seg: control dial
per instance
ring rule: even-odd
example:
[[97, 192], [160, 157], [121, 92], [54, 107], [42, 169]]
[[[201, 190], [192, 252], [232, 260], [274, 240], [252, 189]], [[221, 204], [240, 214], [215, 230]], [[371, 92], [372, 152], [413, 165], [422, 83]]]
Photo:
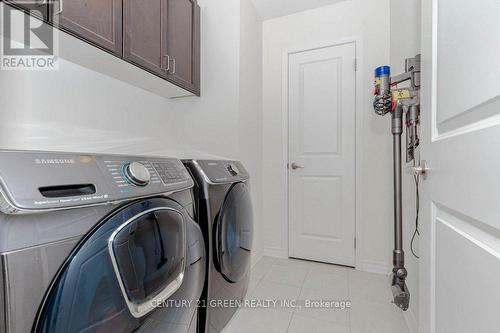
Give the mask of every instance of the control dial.
[[148, 170], [142, 163], [136, 162], [132, 162], [124, 166], [124, 172], [125, 176], [129, 182], [135, 185], [140, 186], [145, 186], [149, 183], [151, 176]]
[[236, 165], [233, 163], [232, 163], [227, 166], [227, 169], [232, 176], [237, 176], [239, 173], [240, 172]]

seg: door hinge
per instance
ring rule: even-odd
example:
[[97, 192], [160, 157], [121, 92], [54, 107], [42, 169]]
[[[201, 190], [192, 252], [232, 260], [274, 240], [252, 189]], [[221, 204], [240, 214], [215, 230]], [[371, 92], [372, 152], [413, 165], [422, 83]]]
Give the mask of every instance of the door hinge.
[[357, 60], [355, 57], [354, 62], [354, 66], [353, 64], [354, 70], [355, 71], [357, 71]]
[[354, 246], [355, 250], [357, 246], [357, 240], [355, 236], [354, 238]]

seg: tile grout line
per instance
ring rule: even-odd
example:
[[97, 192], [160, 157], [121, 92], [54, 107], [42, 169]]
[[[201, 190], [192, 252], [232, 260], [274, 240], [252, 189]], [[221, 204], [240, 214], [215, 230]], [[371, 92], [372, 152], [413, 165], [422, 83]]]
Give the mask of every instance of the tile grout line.
[[[298, 297], [300, 300], [300, 294], [301, 296], [305, 283], [305, 282], [309, 275], [311, 271], [312, 265], [306, 265], [308, 266], [306, 275], [302, 282], [299, 293]], [[296, 313], [296, 308], [294, 308], [291, 316], [290, 317], [289, 323], [286, 332], [288, 333], [291, 325], [291, 323]]]
[[[267, 280], [265, 281], [267, 282], [284, 285], [291, 287], [297, 288], [301, 288], [304, 284], [308, 274], [311, 268], [311, 265], [306, 265], [302, 266], [298, 266], [292, 269], [303, 268], [307, 266], [306, 273], [306, 275], [302, 281], [300, 286], [298, 285], [280, 281], [279, 282], [275, 281]], [[273, 267], [278, 267], [288, 269], [286, 268], [290, 268], [290, 266], [279, 264], [277, 264]], [[267, 271], [262, 277], [261, 279], [264, 280], [269, 273], [269, 271]]]
[[352, 333], [351, 311], [352, 307], [352, 303], [351, 286], [351, 272], [348, 272], [347, 276], [348, 292], [348, 298], [351, 303], [351, 307], [349, 310], [348, 316], [349, 318], [348, 325], [349, 323], [349, 332]]
[[[307, 279], [313, 275], [314, 271], [314, 265], [305, 265], [300, 267], [305, 269], [306, 273], [302, 279], [300, 286], [286, 283], [282, 282], [275, 282], [276, 284], [280, 284], [291, 287], [299, 288], [299, 300], [305, 289]], [[346, 278], [347, 280], [347, 293], [348, 299], [352, 304], [353, 290], [353, 275], [351, 272], [347, 272]], [[298, 314], [298, 309], [294, 308], [290, 316], [286, 332], [290, 332], [292, 322]], [[256, 279], [256, 289], [259, 284], [264, 282], [268, 282], [272, 283], [274, 281], [266, 281], [266, 277], [269, 276], [269, 271], [266, 271], [260, 278]], [[352, 333], [353, 329], [352, 324], [351, 307], [348, 313], [348, 332]], [[275, 265], [281, 267], [288, 267], [285, 265]]]
[[[247, 290], [247, 292], [244, 298], [244, 299], [248, 299], [254, 291], [258, 286], [263, 279], [265, 275], [264, 273], [260, 278], [258, 278], [254, 277], [256, 281], [254, 286], [253, 289], [254, 290]], [[235, 319], [238, 312], [242, 311], [242, 309], [243, 308], [239, 307], [230, 320], [226, 325], [227, 328]], [[261, 259], [259, 259], [259, 261], [253, 265], [251, 269], [250, 270], [250, 276], [252, 279], [252, 272], [254, 267], [259, 263]]]
[[[225, 328], [229, 327], [232, 322], [234, 322], [235, 319], [237, 315], [243, 309], [240, 307], [239, 306], [236, 312], [235, 312], [233, 316], [230, 320], [226, 325], [223, 330], [223, 332]], [[257, 288], [263, 277], [262, 275], [260, 278], [254, 278], [257, 280], [253, 289]], [[247, 292], [245, 296], [244, 295], [244, 299], [248, 299], [248, 298], [253, 292], [253, 290], [247, 290]], [[253, 266], [250, 271], [250, 277], [252, 277], [252, 274]], [[255, 266], [258, 262], [254, 265]]]

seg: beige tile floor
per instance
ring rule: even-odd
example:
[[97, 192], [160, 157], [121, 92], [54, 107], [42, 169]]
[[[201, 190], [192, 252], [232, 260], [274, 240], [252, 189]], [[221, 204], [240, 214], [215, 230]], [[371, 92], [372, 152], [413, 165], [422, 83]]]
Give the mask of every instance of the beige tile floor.
[[392, 297], [387, 276], [357, 271], [353, 269], [318, 263], [299, 260], [264, 257], [253, 267], [247, 299], [252, 300], [299, 300], [298, 304], [303, 304], [300, 300], [336, 300], [351, 301], [350, 309], [338, 309], [298, 307], [241, 308], [226, 327], [223, 333], [256, 333], [260, 332], [273, 333], [300, 332], [315, 333], [409, 333], [401, 311], [391, 303]]

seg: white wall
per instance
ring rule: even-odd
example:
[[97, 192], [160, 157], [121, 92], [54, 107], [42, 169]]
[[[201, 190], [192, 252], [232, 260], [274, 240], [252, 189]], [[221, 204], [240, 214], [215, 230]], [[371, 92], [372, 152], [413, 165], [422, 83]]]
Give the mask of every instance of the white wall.
[[242, 0], [241, 5], [241, 19], [240, 76], [239, 99], [239, 150], [246, 154], [240, 154], [240, 158], [251, 172], [252, 176], [251, 188], [254, 195], [253, 199], [254, 209], [256, 213], [255, 219], [254, 242], [254, 262], [259, 259], [262, 254], [262, 170], [262, 155], [263, 143], [262, 126], [263, 122], [262, 111], [262, 23], [256, 10], [250, 0]]
[[257, 9], [260, 17], [264, 20], [275, 18], [282, 16], [288, 15], [303, 11], [328, 5], [342, 1], [346, 0], [251, 0]]
[[373, 92], [373, 71], [376, 66], [389, 63], [389, 40], [390, 36], [389, 13], [389, 0], [351, 0], [267, 21], [263, 25], [264, 117], [263, 135], [264, 161], [263, 187], [264, 201], [264, 244], [266, 253], [279, 256], [287, 256], [288, 250], [286, 211], [286, 170], [283, 146], [285, 121], [282, 109], [282, 101], [283, 55], [287, 50], [301, 48], [311, 48], [349, 38], [357, 38], [358, 75], [357, 108], [358, 141], [357, 166], [359, 178], [357, 229], [358, 240], [357, 265], [359, 269], [382, 272], [389, 272], [392, 250], [392, 143], [390, 133], [390, 120], [375, 115], [372, 108]]
[[[390, 64], [392, 73], [397, 74], [404, 71], [404, 60], [417, 54], [420, 53], [420, 20], [421, 4], [420, 0], [391, 0], [391, 37]], [[411, 294], [411, 302], [409, 310], [405, 314], [408, 324], [412, 332], [417, 332], [418, 326], [418, 313], [419, 291], [418, 287], [419, 267], [419, 261], [411, 254], [410, 247], [410, 243], [415, 227], [415, 185], [412, 176], [403, 172], [403, 222], [404, 240], [405, 262], [408, 273], [407, 284]], [[415, 239], [414, 248], [417, 254], [419, 254], [418, 237]]]
[[[201, 81], [202, 96], [168, 100], [112, 78], [63, 60], [58, 71], [33, 72], [0, 72], [0, 148], [148, 154], [164, 154], [188, 158], [195, 151], [243, 160], [251, 172], [256, 216], [258, 220], [261, 216], [262, 120], [261, 93], [261, 24], [249, 0], [232, 1], [218, 0], [200, 0], [201, 14]], [[257, 234], [256, 244], [260, 244]]]

